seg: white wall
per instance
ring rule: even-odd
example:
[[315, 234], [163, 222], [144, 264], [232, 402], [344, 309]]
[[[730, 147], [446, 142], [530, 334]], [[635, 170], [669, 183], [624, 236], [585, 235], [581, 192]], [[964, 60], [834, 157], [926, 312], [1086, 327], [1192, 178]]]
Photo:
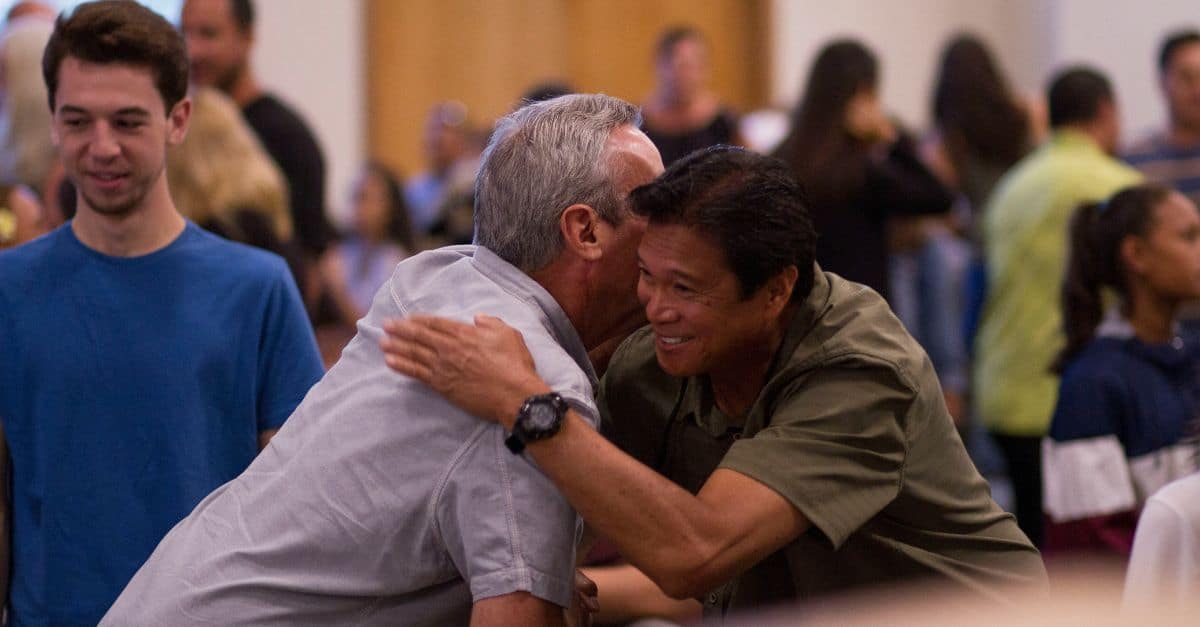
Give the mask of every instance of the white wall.
[[365, 156], [366, 99], [365, 92], [365, 33], [362, 21], [364, 9], [362, 0], [257, 0], [257, 41], [252, 62], [261, 83], [300, 112], [314, 131], [323, 149], [327, 168], [326, 197], [330, 215], [336, 222], [344, 220], [349, 186], [355, 173]]
[[864, 41], [881, 59], [883, 74], [883, 96], [887, 105], [907, 123], [920, 128], [928, 123], [929, 95], [933, 87], [938, 53], [945, 40], [960, 29], [972, 29], [991, 45], [1013, 85], [1026, 94], [1040, 94], [1052, 72], [1068, 64], [1086, 62], [1102, 69], [1113, 81], [1122, 110], [1127, 139], [1161, 122], [1164, 115], [1157, 84], [1155, 57], [1162, 35], [1179, 26], [1200, 26], [1200, 5], [1194, 0], [1158, 0], [1133, 4], [1123, 0], [840, 0], [773, 0], [774, 20], [773, 93], [775, 104], [791, 108], [813, 57], [826, 40], [839, 35], [852, 35]]
[[883, 99], [890, 109], [910, 126], [922, 127], [927, 123], [929, 100], [941, 48], [950, 36], [965, 30], [978, 34], [996, 53], [1004, 70], [1015, 86], [1023, 90], [1036, 90], [1038, 82], [1037, 66], [1046, 55], [1038, 25], [1046, 22], [1044, 3], [1033, 0], [921, 0], [891, 1], [869, 0], [773, 0], [774, 19], [773, 24], [774, 52], [772, 63], [774, 104], [790, 109], [796, 101], [810, 66], [820, 48], [830, 39], [850, 35], [862, 41], [875, 52], [881, 62]]
[[1113, 82], [1121, 109], [1126, 139], [1130, 139], [1162, 124], [1166, 116], [1157, 81], [1157, 52], [1164, 34], [1181, 27], [1200, 28], [1200, 4], [1194, 0], [1157, 0], [1133, 4], [1116, 0], [1056, 0], [1055, 5], [1059, 27], [1054, 43], [1052, 59], [1055, 66], [1084, 61], [1101, 68]]

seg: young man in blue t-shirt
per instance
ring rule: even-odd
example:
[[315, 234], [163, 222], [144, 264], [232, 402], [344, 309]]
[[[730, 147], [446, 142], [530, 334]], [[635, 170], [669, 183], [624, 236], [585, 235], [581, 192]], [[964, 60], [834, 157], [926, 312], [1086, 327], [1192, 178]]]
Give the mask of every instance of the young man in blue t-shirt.
[[0, 255], [0, 421], [11, 460], [4, 524], [11, 524], [11, 548], [0, 543], [0, 573], [12, 573], [3, 586], [10, 624], [95, 624], [166, 532], [212, 490], [240, 474], [322, 373], [316, 346], [294, 284], [281, 258], [220, 239], [184, 220], [172, 202], [164, 172], [166, 149], [185, 138], [191, 106], [187, 91], [187, 60], [181, 36], [166, 20], [132, 1], [88, 3], [59, 19], [45, 53], [43, 67], [53, 119], [52, 132], [64, 168], [77, 187], [78, 213], [72, 222], [42, 238]]

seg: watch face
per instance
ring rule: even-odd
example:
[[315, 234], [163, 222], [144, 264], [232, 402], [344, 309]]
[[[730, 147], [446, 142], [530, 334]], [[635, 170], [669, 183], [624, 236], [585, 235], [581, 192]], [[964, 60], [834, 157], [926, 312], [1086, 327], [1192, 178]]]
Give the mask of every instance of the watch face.
[[554, 405], [548, 401], [532, 403], [530, 406], [526, 421], [526, 427], [530, 430], [536, 432], [552, 429], [559, 418]]

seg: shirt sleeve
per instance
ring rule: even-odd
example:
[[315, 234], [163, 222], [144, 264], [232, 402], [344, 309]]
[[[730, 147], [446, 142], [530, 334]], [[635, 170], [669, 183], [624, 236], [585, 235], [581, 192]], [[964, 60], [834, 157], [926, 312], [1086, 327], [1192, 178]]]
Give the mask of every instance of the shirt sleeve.
[[1135, 536], [1126, 578], [1124, 600], [1126, 604], [1151, 602], [1155, 600], [1182, 602], [1191, 598], [1200, 587], [1200, 546], [1197, 532], [1182, 514], [1168, 503], [1152, 498], [1147, 503], [1142, 513]]
[[907, 448], [904, 419], [916, 395], [888, 367], [855, 365], [858, 367], [823, 368], [798, 377], [780, 396], [768, 417], [769, 424], [751, 437], [736, 441], [719, 465], [749, 476], [778, 492], [826, 536], [835, 549], [899, 494]]
[[278, 268], [270, 288], [263, 324], [258, 360], [258, 394], [257, 429], [261, 431], [279, 428], [296, 408], [310, 389], [322, 376], [324, 371], [314, 336], [295, 283], [283, 262], [279, 259]]
[[440, 492], [435, 505], [438, 532], [457, 570], [469, 585], [473, 601], [523, 591], [566, 608], [572, 599], [575, 550], [581, 530], [579, 519], [571, 506], [545, 475], [538, 470], [527, 455], [513, 455], [503, 443], [505, 433], [499, 425], [485, 424], [474, 434], [477, 440], [458, 462]]
[[1137, 509], [1137, 500], [1127, 458], [1118, 434], [1124, 405], [1119, 387], [1106, 378], [1092, 376], [1085, 372], [1068, 370], [1061, 382], [1056, 407], [1052, 416], [1048, 437], [1043, 440], [1043, 506], [1051, 522], [1063, 522], [1097, 517]]

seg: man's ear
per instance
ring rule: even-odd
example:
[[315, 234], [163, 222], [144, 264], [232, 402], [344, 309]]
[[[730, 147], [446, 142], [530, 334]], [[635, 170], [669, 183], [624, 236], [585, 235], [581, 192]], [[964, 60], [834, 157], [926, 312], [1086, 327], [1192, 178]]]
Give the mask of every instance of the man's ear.
[[174, 105], [168, 115], [168, 142], [171, 146], [181, 144], [186, 136], [188, 130], [192, 105], [190, 97], [186, 96]]
[[583, 204], [574, 204], [565, 209], [560, 215], [559, 224], [564, 243], [564, 248], [583, 259], [589, 261], [597, 261], [602, 255], [602, 250], [599, 242], [598, 231], [600, 224], [600, 217], [591, 206]]
[[764, 286], [766, 291], [768, 311], [775, 315], [781, 313], [791, 300], [799, 274], [797, 267], [793, 265], [789, 265], [768, 280]]

